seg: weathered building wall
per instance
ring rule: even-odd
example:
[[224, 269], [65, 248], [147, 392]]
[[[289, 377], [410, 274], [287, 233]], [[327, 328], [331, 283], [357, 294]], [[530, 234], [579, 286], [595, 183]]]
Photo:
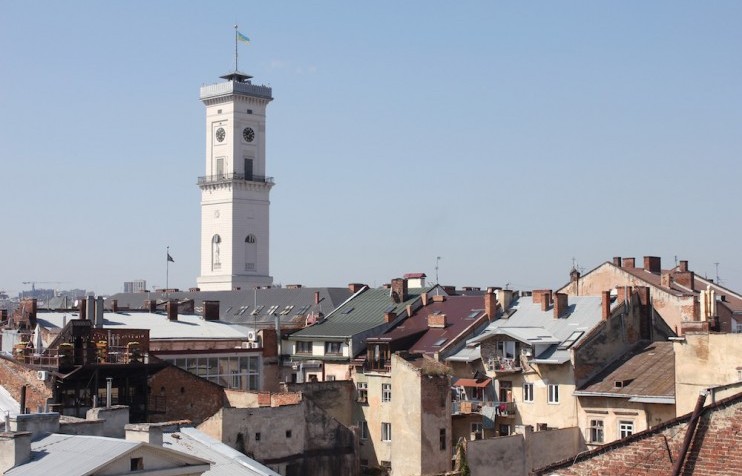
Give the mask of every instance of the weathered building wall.
[[0, 356], [0, 383], [10, 394], [17, 402], [20, 402], [21, 388], [23, 385], [27, 385], [26, 396], [26, 407], [35, 413], [40, 406], [44, 410], [47, 401], [51, 401], [52, 393], [51, 386], [51, 382], [37, 380], [37, 370], [23, 365], [10, 358]]
[[[577, 408], [576, 397], [572, 396], [575, 389], [573, 369], [569, 362], [561, 365], [534, 365], [534, 371], [521, 374], [515, 374], [511, 377], [501, 377], [499, 381], [506, 380], [512, 382], [513, 392], [513, 398], [516, 403], [516, 414], [513, 420], [515, 425], [532, 425], [535, 429], [540, 424], [548, 424], [548, 428], [563, 428], [577, 426]], [[523, 398], [523, 386], [524, 382], [533, 383], [533, 402], [525, 402]], [[549, 403], [548, 387], [550, 383], [558, 385], [559, 403]], [[509, 422], [505, 419], [498, 419], [497, 424]]]
[[[370, 466], [378, 466], [383, 461], [391, 462], [392, 457], [391, 442], [382, 440], [382, 423], [392, 423], [391, 402], [382, 402], [382, 384], [392, 384], [391, 373], [362, 373], [356, 374], [355, 383], [367, 383], [367, 398], [365, 402], [358, 401], [354, 406], [353, 415], [353, 422], [366, 422], [368, 429], [368, 437], [360, 447], [360, 458], [367, 461]], [[392, 434], [394, 438], [395, 425], [392, 424]], [[392, 398], [394, 398], [394, 385], [392, 385]]]
[[529, 472], [535, 469], [564, 459], [575, 455], [585, 450], [586, 446], [581, 434], [580, 429], [576, 427], [572, 427], [555, 430], [532, 432], [527, 432], [523, 435], [525, 438], [526, 460], [526, 466]]
[[[675, 405], [669, 404], [657, 404], [629, 402], [627, 398], [599, 397], [579, 397], [580, 406], [578, 426], [582, 431], [588, 445], [593, 447], [620, 439], [619, 426], [619, 421], [631, 421], [634, 426], [634, 434], [675, 418]], [[604, 437], [603, 442], [597, 445], [591, 445], [589, 431], [591, 420], [599, 420], [603, 422], [603, 431]]]
[[[611, 263], [605, 263], [576, 281], [571, 282], [558, 291], [564, 293], [575, 296], [593, 295], [598, 296], [601, 292], [610, 290], [620, 286], [649, 286], [646, 281], [642, 280]], [[650, 286], [650, 294], [653, 306], [672, 329], [676, 332], [680, 332], [681, 322], [685, 320], [696, 320], [695, 296], [691, 295], [685, 295], [673, 294], [655, 286]]]
[[355, 447], [355, 436], [351, 430], [330, 417], [310, 400], [306, 399], [297, 404], [270, 407], [236, 408], [224, 408], [200, 425], [198, 429], [270, 467], [283, 474], [310, 474], [315, 475], [358, 474], [359, 470]]
[[[604, 474], [661, 475], [672, 473], [673, 464], [677, 459], [687, 431], [690, 414], [682, 418], [669, 422], [659, 431], [646, 434], [637, 434], [584, 456], [555, 467], [538, 471], [537, 474], [581, 475]], [[731, 475], [742, 474], [742, 454], [739, 435], [742, 418], [742, 401], [738, 399], [728, 404], [706, 412], [702, 415], [680, 475], [714, 475], [718, 474]]]
[[710, 387], [733, 383], [740, 380], [739, 373], [742, 362], [742, 334], [689, 333], [685, 335], [685, 341], [675, 341], [673, 345], [675, 356], [676, 388], [676, 409], [677, 415], [682, 415], [693, 410], [700, 391]]
[[170, 365], [150, 377], [149, 381], [150, 393], [150, 422], [161, 422], [185, 419], [191, 420], [196, 425], [200, 423], [223, 407], [227, 401], [222, 387], [218, 385], [177, 367]]
[[301, 392], [304, 397], [312, 400], [316, 405], [324, 410], [330, 417], [334, 418], [344, 425], [349, 426], [355, 424], [353, 418], [353, 407], [355, 392], [355, 387], [352, 381], [346, 380], [340, 381], [330, 381], [313, 383], [293, 384], [287, 384], [287, 389], [291, 392]]
[[511, 476], [523, 476], [527, 475], [525, 452], [525, 441], [523, 435], [514, 435], [468, 442], [466, 457], [472, 476], [489, 476], [499, 474]]

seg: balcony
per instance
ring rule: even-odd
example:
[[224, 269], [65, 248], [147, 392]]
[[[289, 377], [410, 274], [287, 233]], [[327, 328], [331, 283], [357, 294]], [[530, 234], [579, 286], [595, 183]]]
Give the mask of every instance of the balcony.
[[[471, 400], [454, 400], [452, 403], [452, 415], [458, 415], [479, 414], [486, 413], [493, 414], [497, 416], [508, 417], [514, 417], [516, 414], [516, 406], [514, 402], [500, 402]], [[485, 409], [491, 409], [489, 411]]]
[[505, 358], [503, 357], [497, 356], [495, 357], [491, 357], [487, 362], [487, 370], [492, 372], [499, 373], [515, 373], [523, 371], [521, 364], [520, 359]]
[[231, 183], [236, 182], [246, 182], [263, 183], [271, 185], [274, 185], [274, 178], [270, 177], [251, 174], [231, 173], [220, 174], [200, 177], [199, 176], [197, 184], [200, 186], [215, 184]]

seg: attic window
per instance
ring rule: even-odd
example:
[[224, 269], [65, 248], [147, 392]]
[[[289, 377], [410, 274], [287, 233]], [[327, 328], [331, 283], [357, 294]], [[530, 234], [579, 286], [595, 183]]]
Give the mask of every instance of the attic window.
[[292, 311], [295, 306], [291, 305], [287, 305], [280, 314], [281, 315], [287, 315]]
[[351, 307], [341, 312], [341, 314], [346, 314], [346, 315], [351, 313], [354, 309], [355, 308]]
[[565, 350], [570, 348], [584, 333], [584, 331], [574, 331], [569, 337], [558, 346], [558, 350]]
[[444, 344], [447, 340], [447, 338], [440, 338], [442, 339], [438, 339], [433, 345], [434, 346], [440, 346]]
[[480, 312], [480, 310], [472, 310], [468, 316], [467, 315], [467, 319], [472, 319], [476, 318], [476, 317]]
[[279, 306], [277, 305], [273, 305], [268, 309], [267, 314], [272, 315], [278, 310]]
[[232, 308], [230, 305], [225, 311], [225, 313], [228, 313]]
[[242, 306], [239, 310], [235, 315], [242, 315], [246, 312], [249, 307], [250, 306]]
[[130, 461], [130, 471], [139, 471], [144, 469], [143, 461], [143, 457], [139, 457], [135, 458], [131, 458]]

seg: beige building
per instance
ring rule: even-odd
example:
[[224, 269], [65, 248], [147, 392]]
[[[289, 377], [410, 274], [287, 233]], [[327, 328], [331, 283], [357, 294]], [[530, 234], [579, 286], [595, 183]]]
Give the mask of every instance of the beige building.
[[450, 379], [446, 367], [428, 358], [411, 355], [403, 356], [392, 354], [390, 370], [369, 371], [355, 375], [358, 406], [355, 410], [355, 416], [360, 432], [360, 456], [362, 468], [385, 468], [393, 475], [422, 475], [442, 473], [451, 469], [452, 448], [450, 443], [451, 427]]

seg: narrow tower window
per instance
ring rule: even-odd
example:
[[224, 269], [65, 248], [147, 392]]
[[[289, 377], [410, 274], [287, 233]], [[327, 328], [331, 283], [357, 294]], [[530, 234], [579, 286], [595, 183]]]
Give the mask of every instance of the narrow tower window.
[[221, 268], [220, 255], [220, 246], [221, 240], [220, 236], [217, 234], [212, 237], [212, 270], [218, 270]]
[[257, 251], [256, 238], [253, 234], [249, 234], [245, 240], [245, 271], [255, 271], [256, 269]]

